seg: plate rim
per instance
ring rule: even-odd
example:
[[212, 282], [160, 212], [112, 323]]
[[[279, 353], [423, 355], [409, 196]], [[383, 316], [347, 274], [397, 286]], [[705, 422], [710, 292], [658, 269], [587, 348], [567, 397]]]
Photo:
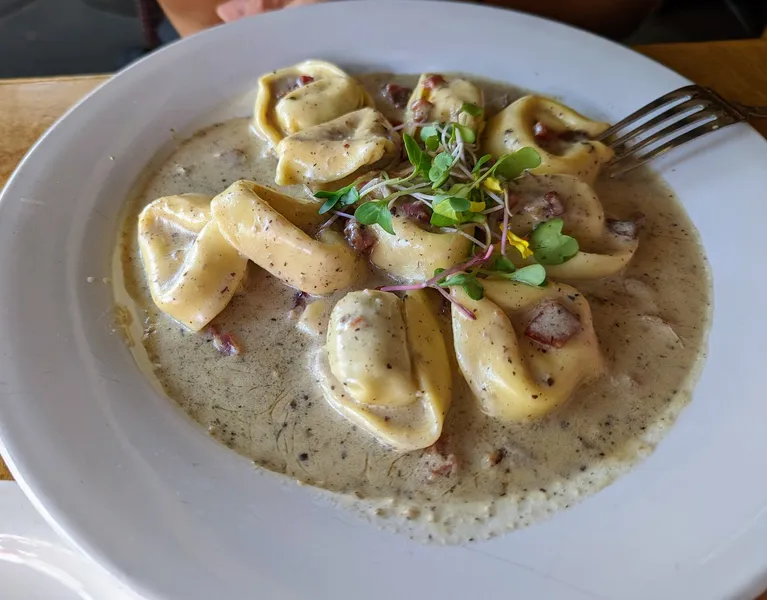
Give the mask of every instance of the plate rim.
[[[0, 196], [0, 210], [9, 197], [30, 160], [40, 148], [45, 146], [49, 138], [55, 135], [59, 127], [69, 119], [72, 114], [82, 109], [94, 96], [107, 93], [105, 89], [111, 90], [110, 84], [129, 73], [151, 68], [158, 60], [157, 55], [165, 53], [178, 52], [179, 47], [191, 47], [191, 43], [208, 44], [207, 39], [213, 40], [217, 36], [224, 36], [219, 28], [202, 33], [187, 40], [182, 40], [160, 50], [155, 54], [144, 58], [125, 69], [98, 86], [72, 107], [49, 128], [27, 153], [7, 182]], [[69, 528], [61, 524], [68, 521], [65, 515], [54, 515], [55, 510], [49, 512], [47, 507], [56, 505], [55, 500], [41, 500], [35, 491], [34, 476], [28, 481], [23, 468], [16, 463], [24, 464], [24, 459], [17, 452], [18, 448], [11, 450], [4, 440], [9, 439], [0, 421], [0, 431], [3, 435], [0, 444], [9, 467], [27, 496], [31, 499], [37, 510], [41, 512], [60, 534], [112, 571], [110, 563], [97, 553], [95, 547], [85, 543], [83, 538], [71, 535]], [[678, 78], [681, 83], [690, 81], [655, 60], [644, 56], [629, 48], [621, 47], [625, 50], [653, 64], [655, 68], [659, 67]], [[500, 13], [514, 13], [515, 17], [551, 23], [542, 19], [507, 10], [484, 7], [470, 7], [470, 11], [496, 11]], [[233, 28], [238, 27], [244, 32], [251, 26], [248, 21], [229, 26], [231, 35], [235, 35]], [[553, 25], [604, 41], [597, 37], [577, 29], [559, 24]], [[427, 2], [421, 0], [417, 2], [400, 1], [395, 3], [401, 5], [428, 4], [439, 4], [435, 1]], [[760, 581], [767, 584], [767, 561], [766, 559]], [[325, 4], [318, 7], [302, 8], [293, 10], [312, 11], [325, 10]], [[751, 130], [767, 147], [767, 142], [755, 130]], [[274, 18], [270, 15], [256, 17], [261, 20]], [[369, 2], [355, 0], [353, 4], [372, 4]], [[5, 410], [0, 403], [0, 415]], [[464, 5], [458, 5], [463, 10], [469, 8]], [[747, 589], [747, 582], [744, 582], [743, 592]], [[116, 574], [122, 579], [119, 570]], [[127, 81], [127, 77], [119, 82]]]

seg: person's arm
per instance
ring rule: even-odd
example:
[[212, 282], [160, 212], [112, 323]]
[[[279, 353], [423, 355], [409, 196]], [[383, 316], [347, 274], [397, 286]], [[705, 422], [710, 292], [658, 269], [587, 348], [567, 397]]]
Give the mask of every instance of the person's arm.
[[[619, 37], [629, 34], [662, 0], [569, 0], [565, 3], [561, 0], [479, 0], [480, 3], [520, 10], [554, 19], [605, 35]], [[320, 0], [243, 0], [226, 2], [222, 0], [158, 0], [164, 11], [180, 35], [187, 36], [222, 22], [235, 20], [241, 17], [293, 5], [316, 2]]]
[[216, 12], [216, 8], [221, 0], [157, 0], [164, 12], [178, 33], [184, 37], [213, 26], [222, 23]]
[[243, 17], [294, 6], [316, 3], [323, 0], [189, 0], [158, 0], [166, 15], [181, 36], [187, 36], [215, 25], [236, 20]]
[[615, 38], [623, 37], [629, 34], [650, 14], [661, 4], [661, 0], [485, 0], [479, 0], [484, 4], [514, 9], [546, 17], [579, 27], [600, 34]]

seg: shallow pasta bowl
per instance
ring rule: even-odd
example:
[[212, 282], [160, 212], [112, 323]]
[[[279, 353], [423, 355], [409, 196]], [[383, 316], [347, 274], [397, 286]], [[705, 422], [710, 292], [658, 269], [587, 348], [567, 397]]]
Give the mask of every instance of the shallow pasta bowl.
[[[350, 70], [463, 71], [502, 80], [558, 97], [588, 115], [614, 122], [646, 102], [685, 83], [683, 78], [628, 50], [575, 30], [515, 13], [449, 3], [336, 3], [272, 14], [211, 31], [162, 50], [110, 80], [72, 110], [38, 143], [7, 185], [0, 204], [0, 438], [11, 469], [39, 510], [80, 548], [149, 598], [377, 598], [404, 597], [655, 598], [742, 598], [767, 584], [767, 482], [762, 469], [767, 443], [762, 424], [767, 421], [761, 378], [767, 322], [763, 317], [764, 280], [755, 271], [765, 211], [761, 196], [767, 187], [767, 143], [745, 124], [692, 143], [657, 165], [699, 228], [713, 270], [716, 306], [708, 361], [693, 401], [655, 453], [632, 472], [593, 497], [539, 525], [489, 541], [458, 547], [421, 546], [403, 537], [380, 532], [318, 498], [316, 492], [260, 470], [207, 437], [143, 379], [122, 339], [112, 333], [110, 287], [97, 282], [108, 273], [121, 206], [150, 158], [167, 149], [172, 137], [242, 109], [227, 102], [252, 89], [259, 74], [312, 56], [331, 60]], [[466, 32], [468, 22], [475, 33], [465, 44], [446, 41], [446, 32]]]

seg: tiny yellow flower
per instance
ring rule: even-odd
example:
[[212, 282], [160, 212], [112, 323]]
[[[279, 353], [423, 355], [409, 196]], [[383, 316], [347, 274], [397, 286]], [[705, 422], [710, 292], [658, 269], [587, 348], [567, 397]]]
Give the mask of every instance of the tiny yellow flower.
[[501, 193], [502, 189], [499, 182], [496, 178], [492, 177], [487, 177], [483, 182], [483, 186], [487, 189], [494, 192]]
[[522, 258], [525, 259], [533, 255], [533, 253], [529, 246], [529, 242], [510, 231], [507, 231], [507, 239], [510, 244], [519, 251]]
[[470, 206], [469, 208], [470, 212], [476, 213], [480, 213], [486, 209], [486, 203], [484, 202], [470, 202]]

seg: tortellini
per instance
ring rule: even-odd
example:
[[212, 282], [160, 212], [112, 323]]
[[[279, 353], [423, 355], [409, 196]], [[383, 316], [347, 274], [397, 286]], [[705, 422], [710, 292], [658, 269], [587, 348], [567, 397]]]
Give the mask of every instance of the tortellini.
[[336, 305], [331, 314], [325, 351], [320, 354], [320, 381], [325, 398], [335, 410], [385, 444], [405, 452], [428, 447], [438, 439], [451, 401], [452, 379], [446, 346], [432, 307], [425, 291], [410, 292], [403, 300], [391, 293], [372, 290], [349, 292]]
[[331, 63], [315, 60], [308, 60], [293, 66], [270, 73], [260, 78], [254, 112], [254, 128], [259, 135], [276, 147], [283, 138], [309, 128], [332, 120], [347, 113], [373, 104], [372, 100], [363, 87], [339, 68]]
[[144, 208], [138, 219], [138, 237], [141, 256], [152, 298], [158, 308], [190, 329], [196, 331], [200, 330], [225, 308], [240, 285], [245, 273], [247, 262], [223, 237], [216, 222], [211, 219], [210, 196], [198, 194], [184, 194], [159, 198]]
[[551, 282], [545, 289], [514, 282], [485, 280], [485, 298], [474, 301], [460, 288], [453, 288], [452, 293], [459, 302], [475, 314], [475, 321], [453, 306], [452, 317], [455, 351], [459, 366], [472, 391], [487, 414], [506, 422], [526, 421], [544, 416], [564, 404], [583, 382], [597, 377], [603, 372], [603, 364], [588, 303], [575, 288]]
[[[249, 181], [241, 180], [233, 184], [211, 201], [211, 211], [225, 239], [242, 254], [287, 284], [309, 294], [326, 295], [351, 286], [361, 277], [363, 268], [361, 262], [339, 233], [328, 229], [320, 232], [317, 239], [312, 238], [299, 227], [308, 217], [306, 213], [311, 207], [303, 207], [295, 200]], [[292, 213], [294, 222], [289, 217]]]
[[590, 184], [594, 181], [601, 167], [612, 159], [613, 151], [606, 145], [591, 139], [608, 129], [609, 124], [592, 121], [568, 107], [550, 99], [538, 96], [524, 96], [511, 104], [488, 121], [483, 138], [483, 150], [496, 158], [524, 147], [533, 147], [541, 155], [541, 165], [531, 170], [535, 174], [553, 173], [574, 175]]
[[432, 277], [436, 269], [441, 268], [446, 269], [465, 260], [469, 252], [471, 240], [457, 233], [448, 232], [442, 233], [429, 231], [422, 228], [412, 219], [395, 214], [392, 219], [395, 236], [388, 233], [376, 224], [371, 228], [377, 239], [370, 255], [371, 263], [396, 278], [410, 282], [422, 281]]
[[477, 86], [465, 79], [426, 73], [420, 76], [418, 83], [409, 101], [406, 116], [406, 120], [412, 130], [414, 125], [430, 122], [448, 123], [456, 122], [469, 127], [479, 134], [483, 123], [481, 116], [475, 116], [462, 110], [463, 104], [472, 104], [480, 108], [484, 107], [482, 93]]
[[520, 236], [527, 236], [536, 225], [555, 217], [561, 217], [564, 222], [563, 233], [575, 237], [581, 247], [577, 255], [562, 264], [546, 266], [547, 274], [554, 279], [568, 280], [594, 279], [613, 275], [625, 267], [633, 256], [638, 246], [638, 240], [630, 235], [618, 235], [609, 227], [610, 221], [606, 219], [602, 205], [593, 189], [587, 184], [573, 176], [565, 175], [527, 175], [515, 182], [512, 190], [516, 203], [513, 207], [509, 225], [511, 231]]
[[386, 167], [399, 156], [401, 144], [399, 136], [382, 114], [371, 108], [364, 108], [323, 124], [312, 127], [283, 139], [277, 147], [278, 163], [274, 181], [280, 185], [303, 183], [308, 184], [322, 184], [341, 180], [348, 176]]

